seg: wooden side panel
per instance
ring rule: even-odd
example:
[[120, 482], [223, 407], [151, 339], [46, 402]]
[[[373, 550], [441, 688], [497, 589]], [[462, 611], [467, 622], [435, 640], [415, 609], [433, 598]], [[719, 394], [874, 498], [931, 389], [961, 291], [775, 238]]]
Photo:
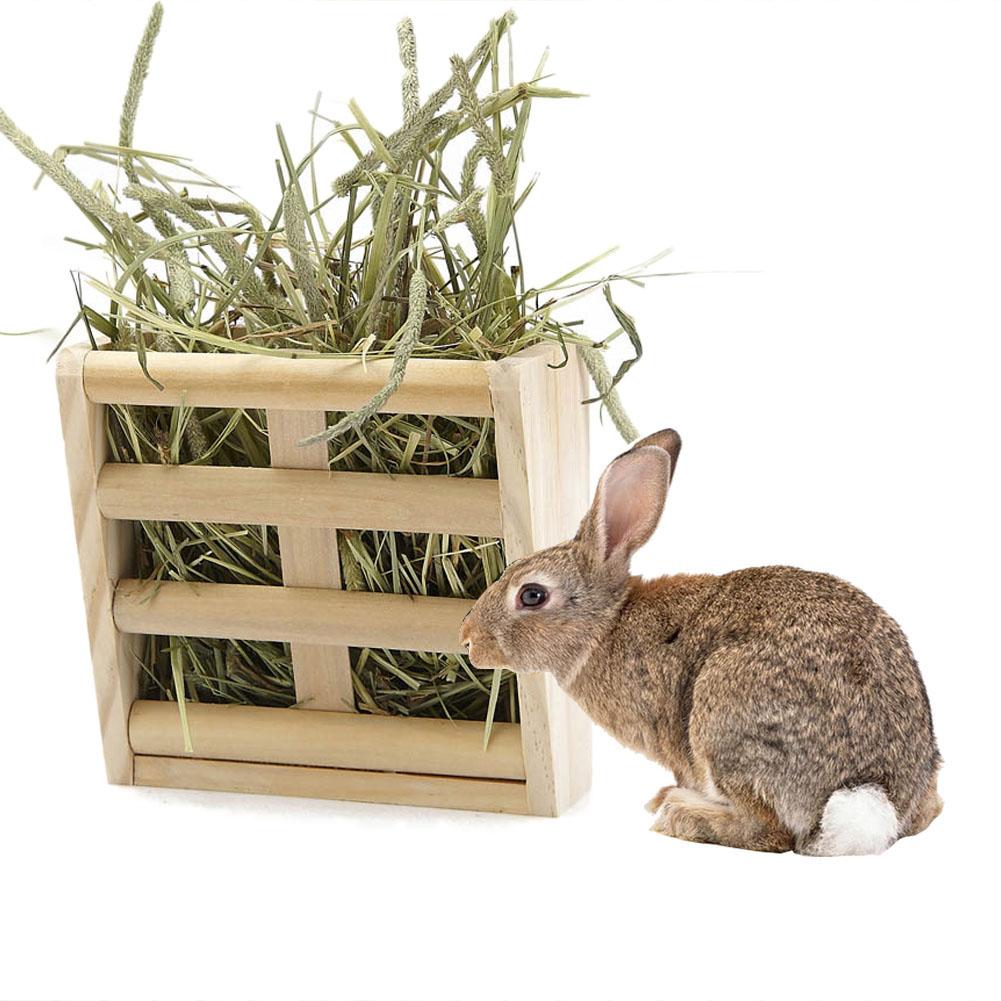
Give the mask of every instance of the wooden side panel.
[[277, 795], [521, 814], [529, 813], [524, 782], [312, 767], [139, 755], [136, 759], [136, 784], [157, 787]]
[[113, 597], [116, 580], [133, 572], [132, 525], [106, 520], [99, 511], [97, 493], [98, 473], [107, 456], [107, 442], [104, 425], [104, 407], [87, 401], [83, 385], [83, 362], [91, 349], [78, 345], [62, 350], [57, 362], [57, 385], [66, 457], [104, 755], [108, 780], [117, 784], [133, 784], [133, 757], [128, 738], [128, 715], [136, 694], [138, 673], [136, 638], [119, 633], [113, 618]]
[[[290, 645], [296, 701], [311, 709], [346, 712], [354, 710], [354, 696], [348, 648], [295, 642]], [[286, 587], [342, 588], [336, 530], [317, 527], [278, 526], [278, 532], [283, 580]], [[301, 447], [298, 443], [304, 438], [322, 431], [326, 426], [326, 412], [268, 410], [267, 415], [271, 464], [273, 468], [326, 470], [328, 466], [328, 450], [325, 442]]]
[[493, 726], [488, 749], [483, 747], [483, 724], [473, 721], [395, 717], [295, 709], [189, 703], [187, 712], [194, 753], [186, 756], [176, 703], [140, 700], [135, 703], [130, 720], [130, 738], [135, 754], [254, 762], [519, 780], [526, 779], [518, 724], [498, 723]]
[[[581, 405], [585, 389], [583, 366], [573, 348], [567, 368], [553, 369], [548, 365], [560, 363], [561, 353], [555, 346], [543, 345], [490, 365], [490, 381], [495, 414], [498, 464], [506, 556], [512, 561], [573, 536], [589, 501], [587, 413]], [[590, 787], [590, 723], [578, 707], [561, 691], [549, 674], [527, 674], [519, 677], [519, 700], [530, 811], [537, 814], [557, 816]]]

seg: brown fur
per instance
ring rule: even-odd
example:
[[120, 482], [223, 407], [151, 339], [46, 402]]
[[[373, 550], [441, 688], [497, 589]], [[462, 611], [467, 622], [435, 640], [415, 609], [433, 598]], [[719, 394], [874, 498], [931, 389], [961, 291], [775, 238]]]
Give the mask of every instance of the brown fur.
[[[602, 479], [594, 504], [575, 539], [515, 563], [482, 596], [462, 629], [476, 666], [548, 671], [594, 720], [624, 744], [670, 769], [681, 789], [667, 788], [655, 797], [658, 813], [653, 829], [680, 838], [766, 851], [811, 850], [827, 800], [837, 789], [865, 785], [879, 785], [895, 808], [903, 835], [922, 831], [942, 808], [934, 783], [939, 760], [926, 693], [910, 648], [897, 623], [857, 588], [832, 576], [788, 567], [760, 567], [717, 576], [670, 576], [647, 582], [628, 575], [628, 558], [653, 532], [680, 443], [676, 435], [661, 440], [674, 449], [646, 440], [611, 464]], [[545, 584], [551, 596], [540, 609], [515, 608], [517, 589], [528, 582]]]
[[688, 789], [672, 787], [661, 791], [654, 823], [651, 830], [684, 840], [766, 852], [784, 852], [793, 848], [793, 838], [770, 809], [752, 798], [739, 806], [714, 801]]

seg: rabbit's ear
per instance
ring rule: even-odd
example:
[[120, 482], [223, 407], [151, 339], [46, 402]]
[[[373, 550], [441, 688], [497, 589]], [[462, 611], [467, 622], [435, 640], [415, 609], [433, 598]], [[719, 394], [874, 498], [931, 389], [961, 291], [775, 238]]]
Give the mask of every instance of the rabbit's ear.
[[[656, 435], [644, 439], [609, 465], [601, 477], [592, 506], [582, 523], [577, 538], [594, 550], [602, 561], [621, 559], [627, 561], [635, 550], [642, 546], [652, 535], [662, 513], [673, 465], [671, 452], [660, 444], [651, 441]], [[672, 439], [663, 439], [666, 444], [676, 445], [674, 455], [681, 446], [676, 432], [659, 432], [660, 435], [673, 435]]]
[[667, 452], [670, 458], [670, 469], [669, 476], [672, 480], [677, 465], [682, 443], [680, 436], [676, 430], [666, 429], [654, 433], [637, 441], [632, 447], [633, 450], [652, 445], [660, 448]]

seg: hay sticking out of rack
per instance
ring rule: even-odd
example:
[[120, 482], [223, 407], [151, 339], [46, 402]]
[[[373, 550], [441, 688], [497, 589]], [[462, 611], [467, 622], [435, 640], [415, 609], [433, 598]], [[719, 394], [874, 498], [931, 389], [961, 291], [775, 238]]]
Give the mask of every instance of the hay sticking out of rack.
[[[280, 127], [277, 131], [279, 195], [270, 215], [247, 203], [233, 190], [202, 173], [186, 158], [135, 148], [133, 135], [143, 87], [163, 13], [156, 4], [136, 54], [121, 115], [118, 145], [69, 145], [47, 155], [0, 109], [0, 131], [73, 199], [96, 229], [98, 240], [79, 244], [103, 251], [112, 264], [111, 281], [87, 280], [107, 304], [100, 311], [87, 304], [78, 282], [79, 312], [67, 334], [81, 321], [91, 339], [103, 334], [113, 350], [133, 352], [145, 372], [147, 351], [238, 352], [301, 357], [327, 353], [395, 359], [390, 382], [356, 413], [329, 415], [327, 440], [331, 469], [481, 477], [496, 476], [491, 420], [381, 414], [378, 407], [398, 386], [410, 357], [497, 359], [541, 341], [580, 344], [603, 405], [627, 440], [636, 436], [616, 397], [615, 385], [629, 364], [612, 377], [600, 351], [625, 331], [638, 357], [640, 346], [631, 319], [612, 302], [607, 280], [581, 280], [592, 261], [545, 285], [527, 285], [515, 220], [535, 182], [519, 187], [517, 178], [533, 104], [578, 96], [543, 83], [543, 59], [530, 79], [518, 83], [509, 75], [512, 13], [499, 17], [466, 56], [454, 56], [445, 82], [420, 104], [416, 41], [409, 19], [399, 24], [403, 122], [386, 134], [351, 100], [354, 122], [335, 122], [314, 109], [310, 149], [296, 159]], [[503, 672], [478, 672], [459, 656], [365, 649], [351, 652], [356, 705], [362, 712], [516, 720], [516, 688]], [[505, 559], [499, 539], [379, 532], [341, 532], [338, 541], [345, 588], [473, 598], [501, 574]], [[288, 706], [295, 700], [288, 646], [277, 643], [150, 637], [143, 663], [145, 697]], [[122, 462], [266, 466], [270, 463], [265, 413], [119, 405], [107, 411], [113, 459]], [[257, 526], [142, 523], [136, 525], [141, 575], [149, 579], [274, 584], [282, 582], [276, 530]], [[603, 286], [618, 327], [596, 342], [582, 335], [578, 322], [558, 318], [563, 306]], [[335, 143], [345, 145], [356, 162], [331, 180], [321, 182], [319, 161]], [[84, 158], [110, 172], [110, 180], [86, 184], [66, 164]]]

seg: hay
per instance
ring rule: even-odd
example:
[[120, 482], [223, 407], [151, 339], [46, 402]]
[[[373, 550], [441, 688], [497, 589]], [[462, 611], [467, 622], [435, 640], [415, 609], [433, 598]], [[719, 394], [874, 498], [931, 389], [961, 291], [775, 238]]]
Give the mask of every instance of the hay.
[[[270, 217], [182, 158], [134, 148], [134, 126], [163, 11], [155, 5], [136, 54], [121, 114], [118, 145], [83, 144], [45, 153], [0, 109], [0, 131], [73, 199], [98, 232], [99, 241], [82, 245], [102, 250], [112, 263], [113, 282], [87, 281], [107, 303], [100, 311], [81, 302], [76, 322], [110, 339], [112, 350], [133, 351], [145, 372], [147, 351], [238, 352], [300, 356], [324, 353], [393, 357], [392, 378], [370, 403], [351, 414], [331, 414], [326, 432], [332, 469], [484, 477], [496, 475], [491, 421], [378, 413], [398, 386], [411, 357], [497, 359], [544, 340], [582, 345], [601, 401], [627, 439], [636, 435], [615, 394], [629, 361], [612, 377], [600, 351], [624, 331], [639, 357], [640, 343], [631, 319], [612, 302], [608, 282], [631, 274], [588, 283], [578, 277], [593, 261], [546, 285], [527, 286], [515, 220], [535, 181], [518, 190], [518, 170], [533, 102], [578, 96], [543, 84], [541, 63], [531, 80], [502, 84], [514, 15], [498, 17], [467, 57], [454, 56], [447, 81], [420, 104], [416, 40], [409, 19], [399, 25], [403, 124], [389, 135], [378, 130], [355, 101], [349, 103], [356, 120], [344, 125], [314, 112], [311, 148], [297, 160], [278, 128], [280, 196]], [[338, 535], [343, 582], [348, 589], [473, 598], [501, 574], [505, 560], [500, 540], [451, 535], [345, 531]], [[463, 657], [365, 648], [351, 651], [357, 709], [364, 712], [516, 720], [516, 688], [506, 673], [475, 671]], [[142, 659], [145, 697], [285, 706], [295, 703], [289, 649], [281, 643], [150, 637]], [[265, 466], [270, 462], [265, 413], [156, 407], [111, 407], [107, 427], [113, 459], [123, 462]], [[273, 527], [142, 522], [134, 526], [143, 578], [278, 585], [282, 571]], [[576, 321], [561, 321], [560, 310], [596, 287], [603, 287], [618, 327], [598, 342], [583, 336]], [[317, 156], [334, 139], [346, 143], [358, 162], [325, 188], [318, 178]], [[115, 173], [112, 182], [86, 183], [66, 164], [81, 157]]]

